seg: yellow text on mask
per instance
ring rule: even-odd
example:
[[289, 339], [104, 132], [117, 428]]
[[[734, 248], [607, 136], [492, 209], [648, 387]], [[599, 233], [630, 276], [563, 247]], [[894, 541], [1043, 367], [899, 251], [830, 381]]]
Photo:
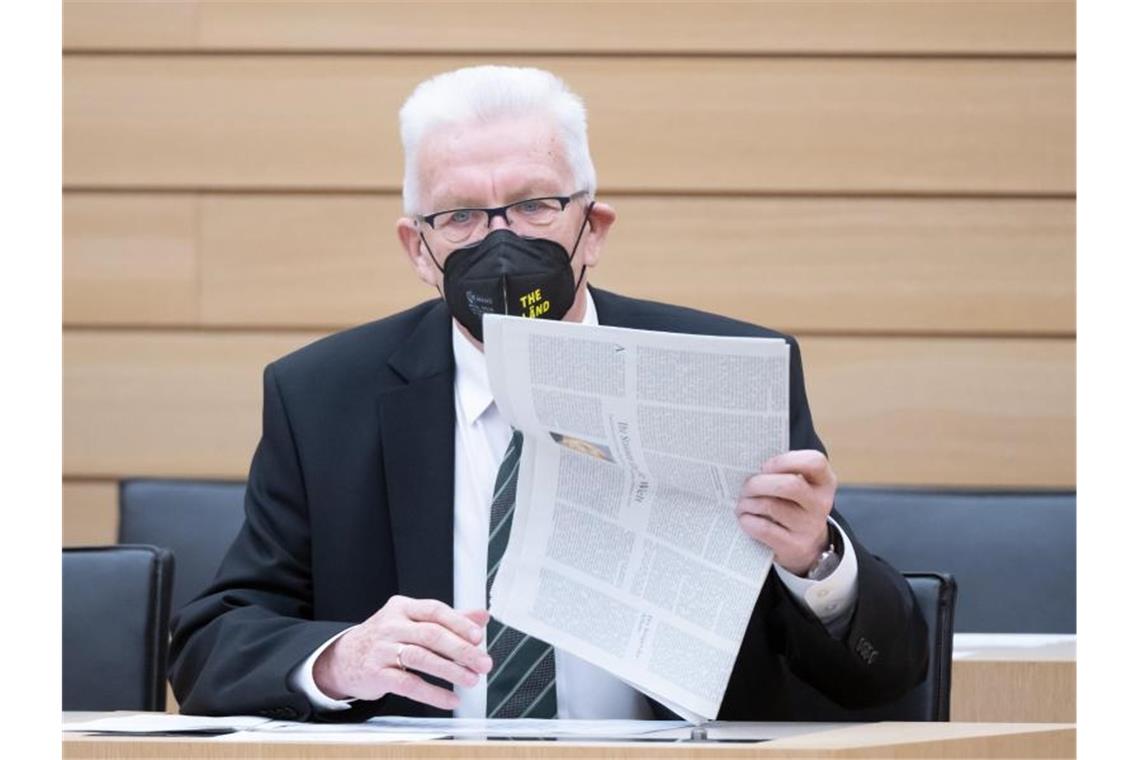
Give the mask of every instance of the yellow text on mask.
[[521, 316], [531, 318], [539, 317], [550, 310], [552, 304], [547, 300], [543, 300], [542, 293], [540, 287], [524, 295], [519, 298], [521, 309], [522, 309]]

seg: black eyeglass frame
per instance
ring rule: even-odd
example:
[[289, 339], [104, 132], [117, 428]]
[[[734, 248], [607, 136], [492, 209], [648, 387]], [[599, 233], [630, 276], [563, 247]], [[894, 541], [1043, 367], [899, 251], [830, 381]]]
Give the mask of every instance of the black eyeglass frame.
[[432, 229], [436, 229], [434, 225], [435, 219], [443, 215], [464, 211], [477, 212], [483, 212], [487, 215], [486, 223], [489, 227], [494, 218], [501, 216], [510, 227], [510, 220], [507, 216], [507, 210], [513, 207], [538, 201], [557, 201], [560, 205], [559, 213], [563, 212], [572, 200], [589, 194], [587, 190], [580, 190], [568, 196], [545, 196], [523, 199], [503, 206], [491, 208], [463, 207], [439, 211], [426, 215], [417, 215], [417, 219], [425, 223]]

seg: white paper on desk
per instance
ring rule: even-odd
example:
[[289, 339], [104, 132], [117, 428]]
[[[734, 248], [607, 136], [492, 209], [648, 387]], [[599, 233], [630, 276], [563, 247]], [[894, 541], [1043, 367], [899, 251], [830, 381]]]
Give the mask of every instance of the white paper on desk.
[[490, 593], [490, 613], [507, 624], [546, 641], [608, 671], [692, 721], [716, 716], [758, 594], [771, 566], [772, 552], [741, 531], [733, 510], [743, 483], [767, 458], [789, 450], [789, 345], [780, 339], [697, 336], [488, 315], [483, 322], [488, 373], [496, 404], [511, 425], [526, 434], [519, 469], [516, 505], [508, 545]]
[[528, 736], [561, 737], [632, 737], [685, 726], [683, 721], [630, 720], [542, 719], [419, 718], [395, 716], [373, 717], [361, 726], [377, 729], [419, 732], [439, 732], [458, 737], [478, 736], [497, 737]]
[[[863, 724], [849, 722], [841, 723], [803, 722], [758, 722], [714, 721], [703, 724], [708, 741], [760, 742], [851, 727]], [[672, 729], [653, 734], [655, 739], [671, 738], [677, 740], [685, 740], [690, 738], [691, 727], [687, 727], [682, 730]]]
[[427, 741], [447, 738], [450, 734], [443, 733], [383, 731], [374, 729], [369, 731], [347, 730], [342, 726], [335, 726], [336, 730], [320, 731], [286, 731], [257, 729], [218, 736], [212, 741], [247, 743], [337, 743], [368, 744], [414, 742]]
[[270, 723], [271, 719], [254, 716], [224, 716], [220, 717], [165, 714], [127, 714], [119, 716], [110, 716], [87, 721], [67, 723], [63, 724], [63, 730], [69, 732], [94, 732], [151, 733], [187, 732], [224, 729], [247, 730]]

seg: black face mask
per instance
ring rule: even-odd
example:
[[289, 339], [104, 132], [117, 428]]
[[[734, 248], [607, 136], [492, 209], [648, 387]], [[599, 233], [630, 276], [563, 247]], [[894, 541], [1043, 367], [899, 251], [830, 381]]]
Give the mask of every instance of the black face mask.
[[483, 341], [482, 316], [489, 313], [557, 320], [562, 319], [572, 306], [585, 271], [575, 280], [571, 263], [588, 219], [587, 213], [571, 253], [556, 241], [542, 238], [524, 238], [507, 229], [494, 230], [479, 242], [452, 252], [442, 268], [421, 234], [421, 239], [444, 277], [443, 295], [453, 316], [478, 341]]

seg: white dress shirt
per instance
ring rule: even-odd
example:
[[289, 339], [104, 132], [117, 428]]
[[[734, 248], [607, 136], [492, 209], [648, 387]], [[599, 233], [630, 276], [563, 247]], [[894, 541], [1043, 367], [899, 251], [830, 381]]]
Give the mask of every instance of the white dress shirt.
[[[452, 341], [456, 365], [454, 398], [456, 417], [455, 445], [453, 578], [455, 610], [485, 609], [488, 536], [494, 481], [511, 436], [511, 428], [494, 404], [483, 353], [468, 341], [453, 322]], [[560, 649], [554, 650], [558, 718], [587, 719], [652, 718], [652, 713], [646, 697], [620, 679]], [[844, 551], [840, 565], [826, 578], [817, 582], [801, 578], [775, 565], [776, 574], [802, 606], [814, 613], [835, 637], [845, 632], [853, 612], [856, 592], [857, 564], [853, 551]], [[323, 644], [289, 675], [291, 686], [305, 694], [317, 711], [347, 710], [352, 700], [333, 700], [318, 689], [311, 673], [317, 657], [344, 631]], [[486, 678], [482, 678], [474, 687], [454, 686], [460, 702], [453, 713], [456, 718], [484, 718], [486, 710]], [[598, 325], [594, 301], [588, 292], [584, 324]], [[842, 528], [838, 529], [845, 546], [849, 545]]]

